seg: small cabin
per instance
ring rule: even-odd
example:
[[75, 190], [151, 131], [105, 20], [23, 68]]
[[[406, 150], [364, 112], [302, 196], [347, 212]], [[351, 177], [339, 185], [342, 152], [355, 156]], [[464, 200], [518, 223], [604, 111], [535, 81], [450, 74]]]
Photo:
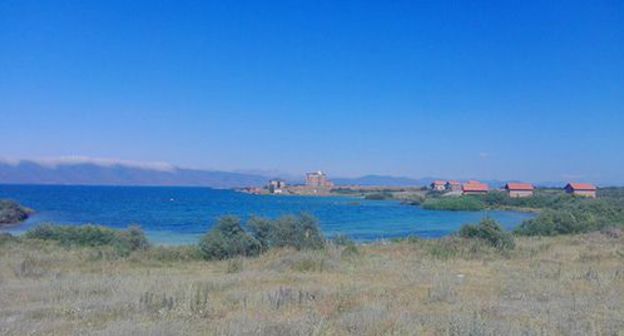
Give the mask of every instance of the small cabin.
[[433, 182], [432, 182], [430, 186], [432, 191], [445, 191], [446, 189], [446, 183], [445, 181], [437, 180]]
[[587, 183], [568, 183], [564, 189], [567, 193], [576, 196], [596, 198], [597, 187], [591, 184]]
[[471, 181], [462, 185], [462, 191], [463, 195], [478, 195], [487, 194], [489, 191], [489, 187], [487, 184], [476, 181]]
[[529, 183], [506, 183], [505, 188], [510, 198], [520, 198], [529, 197], [533, 196], [534, 192], [534, 186]]

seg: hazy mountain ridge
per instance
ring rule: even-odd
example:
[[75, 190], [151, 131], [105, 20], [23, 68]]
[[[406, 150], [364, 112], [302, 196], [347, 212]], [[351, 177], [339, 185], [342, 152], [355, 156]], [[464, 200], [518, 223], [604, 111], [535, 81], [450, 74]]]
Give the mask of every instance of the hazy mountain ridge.
[[27, 160], [23, 160], [14, 163], [0, 162], [0, 183], [13, 184], [63, 184], [86, 185], [122, 185], [145, 186], [153, 185], [164, 186], [200, 186], [216, 188], [234, 188], [250, 186], [260, 186], [266, 184], [266, 177], [257, 175], [217, 171], [177, 168], [166, 170], [160, 170], [122, 164], [114, 164], [102, 165], [95, 163], [60, 163], [53, 165], [49, 165]]
[[[223, 171], [181, 168], [164, 163], [149, 163], [82, 158], [66, 158], [55, 160], [0, 160], [0, 184], [54, 184], [77, 185], [118, 185], [141, 186], [197, 186], [217, 188], [230, 188], [257, 187], [266, 185], [269, 179], [278, 176], [278, 172], [248, 171], [229, 172]], [[447, 180], [443, 178], [430, 177], [418, 178], [389, 176], [385, 175], [365, 175], [367, 176], [349, 178], [329, 177], [338, 186], [354, 185], [369, 186], [408, 186], [415, 187], [426, 186], [435, 180]], [[304, 176], [300, 178], [282, 173], [282, 177], [292, 184], [299, 184], [304, 183]], [[494, 188], [502, 187], [508, 181], [496, 180], [481, 180]], [[540, 186], [552, 186], [561, 187], [565, 182], [535, 183]]]

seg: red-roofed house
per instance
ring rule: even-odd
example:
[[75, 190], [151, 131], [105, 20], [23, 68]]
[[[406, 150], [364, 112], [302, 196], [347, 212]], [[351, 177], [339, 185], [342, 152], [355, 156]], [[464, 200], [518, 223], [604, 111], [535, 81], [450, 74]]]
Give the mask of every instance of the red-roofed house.
[[484, 194], [488, 193], [489, 189], [489, 187], [487, 184], [475, 181], [470, 181], [470, 182], [463, 184], [462, 189], [464, 195], [475, 195]]
[[526, 197], [530, 197], [533, 196], [534, 188], [535, 187], [531, 184], [527, 183], [506, 183], [505, 188], [508, 193], [509, 197], [516, 198]]
[[430, 186], [433, 191], [445, 191], [445, 186], [446, 182], [441, 180], [437, 180], [433, 182], [432, 182]]
[[460, 191], [462, 190], [462, 186], [460, 182], [458, 181], [452, 180], [448, 180], [450, 181], [447, 181], [445, 186], [447, 191]]
[[571, 194], [577, 196], [596, 198], [596, 194], [597, 190], [596, 186], [588, 183], [568, 183], [565, 188], [566, 193]]

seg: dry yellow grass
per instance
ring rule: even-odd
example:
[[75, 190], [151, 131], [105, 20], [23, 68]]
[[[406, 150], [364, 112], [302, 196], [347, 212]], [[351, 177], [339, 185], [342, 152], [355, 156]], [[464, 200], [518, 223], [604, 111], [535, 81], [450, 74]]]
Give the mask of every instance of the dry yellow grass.
[[187, 261], [161, 262], [149, 254], [135, 254], [127, 258], [116, 258], [92, 249], [64, 249], [54, 245], [37, 242], [7, 243], [0, 245], [0, 334], [7, 335], [624, 335], [624, 239], [597, 234], [550, 238], [519, 238], [517, 249], [503, 255], [493, 250], [481, 250], [461, 256], [441, 257], [435, 248], [441, 243], [424, 241], [360, 246], [358, 255], [343, 255], [342, 248], [332, 247], [319, 251], [276, 250], [260, 257], [218, 262]]

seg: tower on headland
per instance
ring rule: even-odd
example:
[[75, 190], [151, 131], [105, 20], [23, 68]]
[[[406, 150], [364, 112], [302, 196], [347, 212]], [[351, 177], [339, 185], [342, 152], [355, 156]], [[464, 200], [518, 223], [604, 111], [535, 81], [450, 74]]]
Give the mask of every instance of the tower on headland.
[[318, 172], [314, 172], [308, 173], [306, 175], [306, 186], [313, 187], [331, 188], [334, 184], [330, 181], [325, 173], [321, 171], [316, 171]]

